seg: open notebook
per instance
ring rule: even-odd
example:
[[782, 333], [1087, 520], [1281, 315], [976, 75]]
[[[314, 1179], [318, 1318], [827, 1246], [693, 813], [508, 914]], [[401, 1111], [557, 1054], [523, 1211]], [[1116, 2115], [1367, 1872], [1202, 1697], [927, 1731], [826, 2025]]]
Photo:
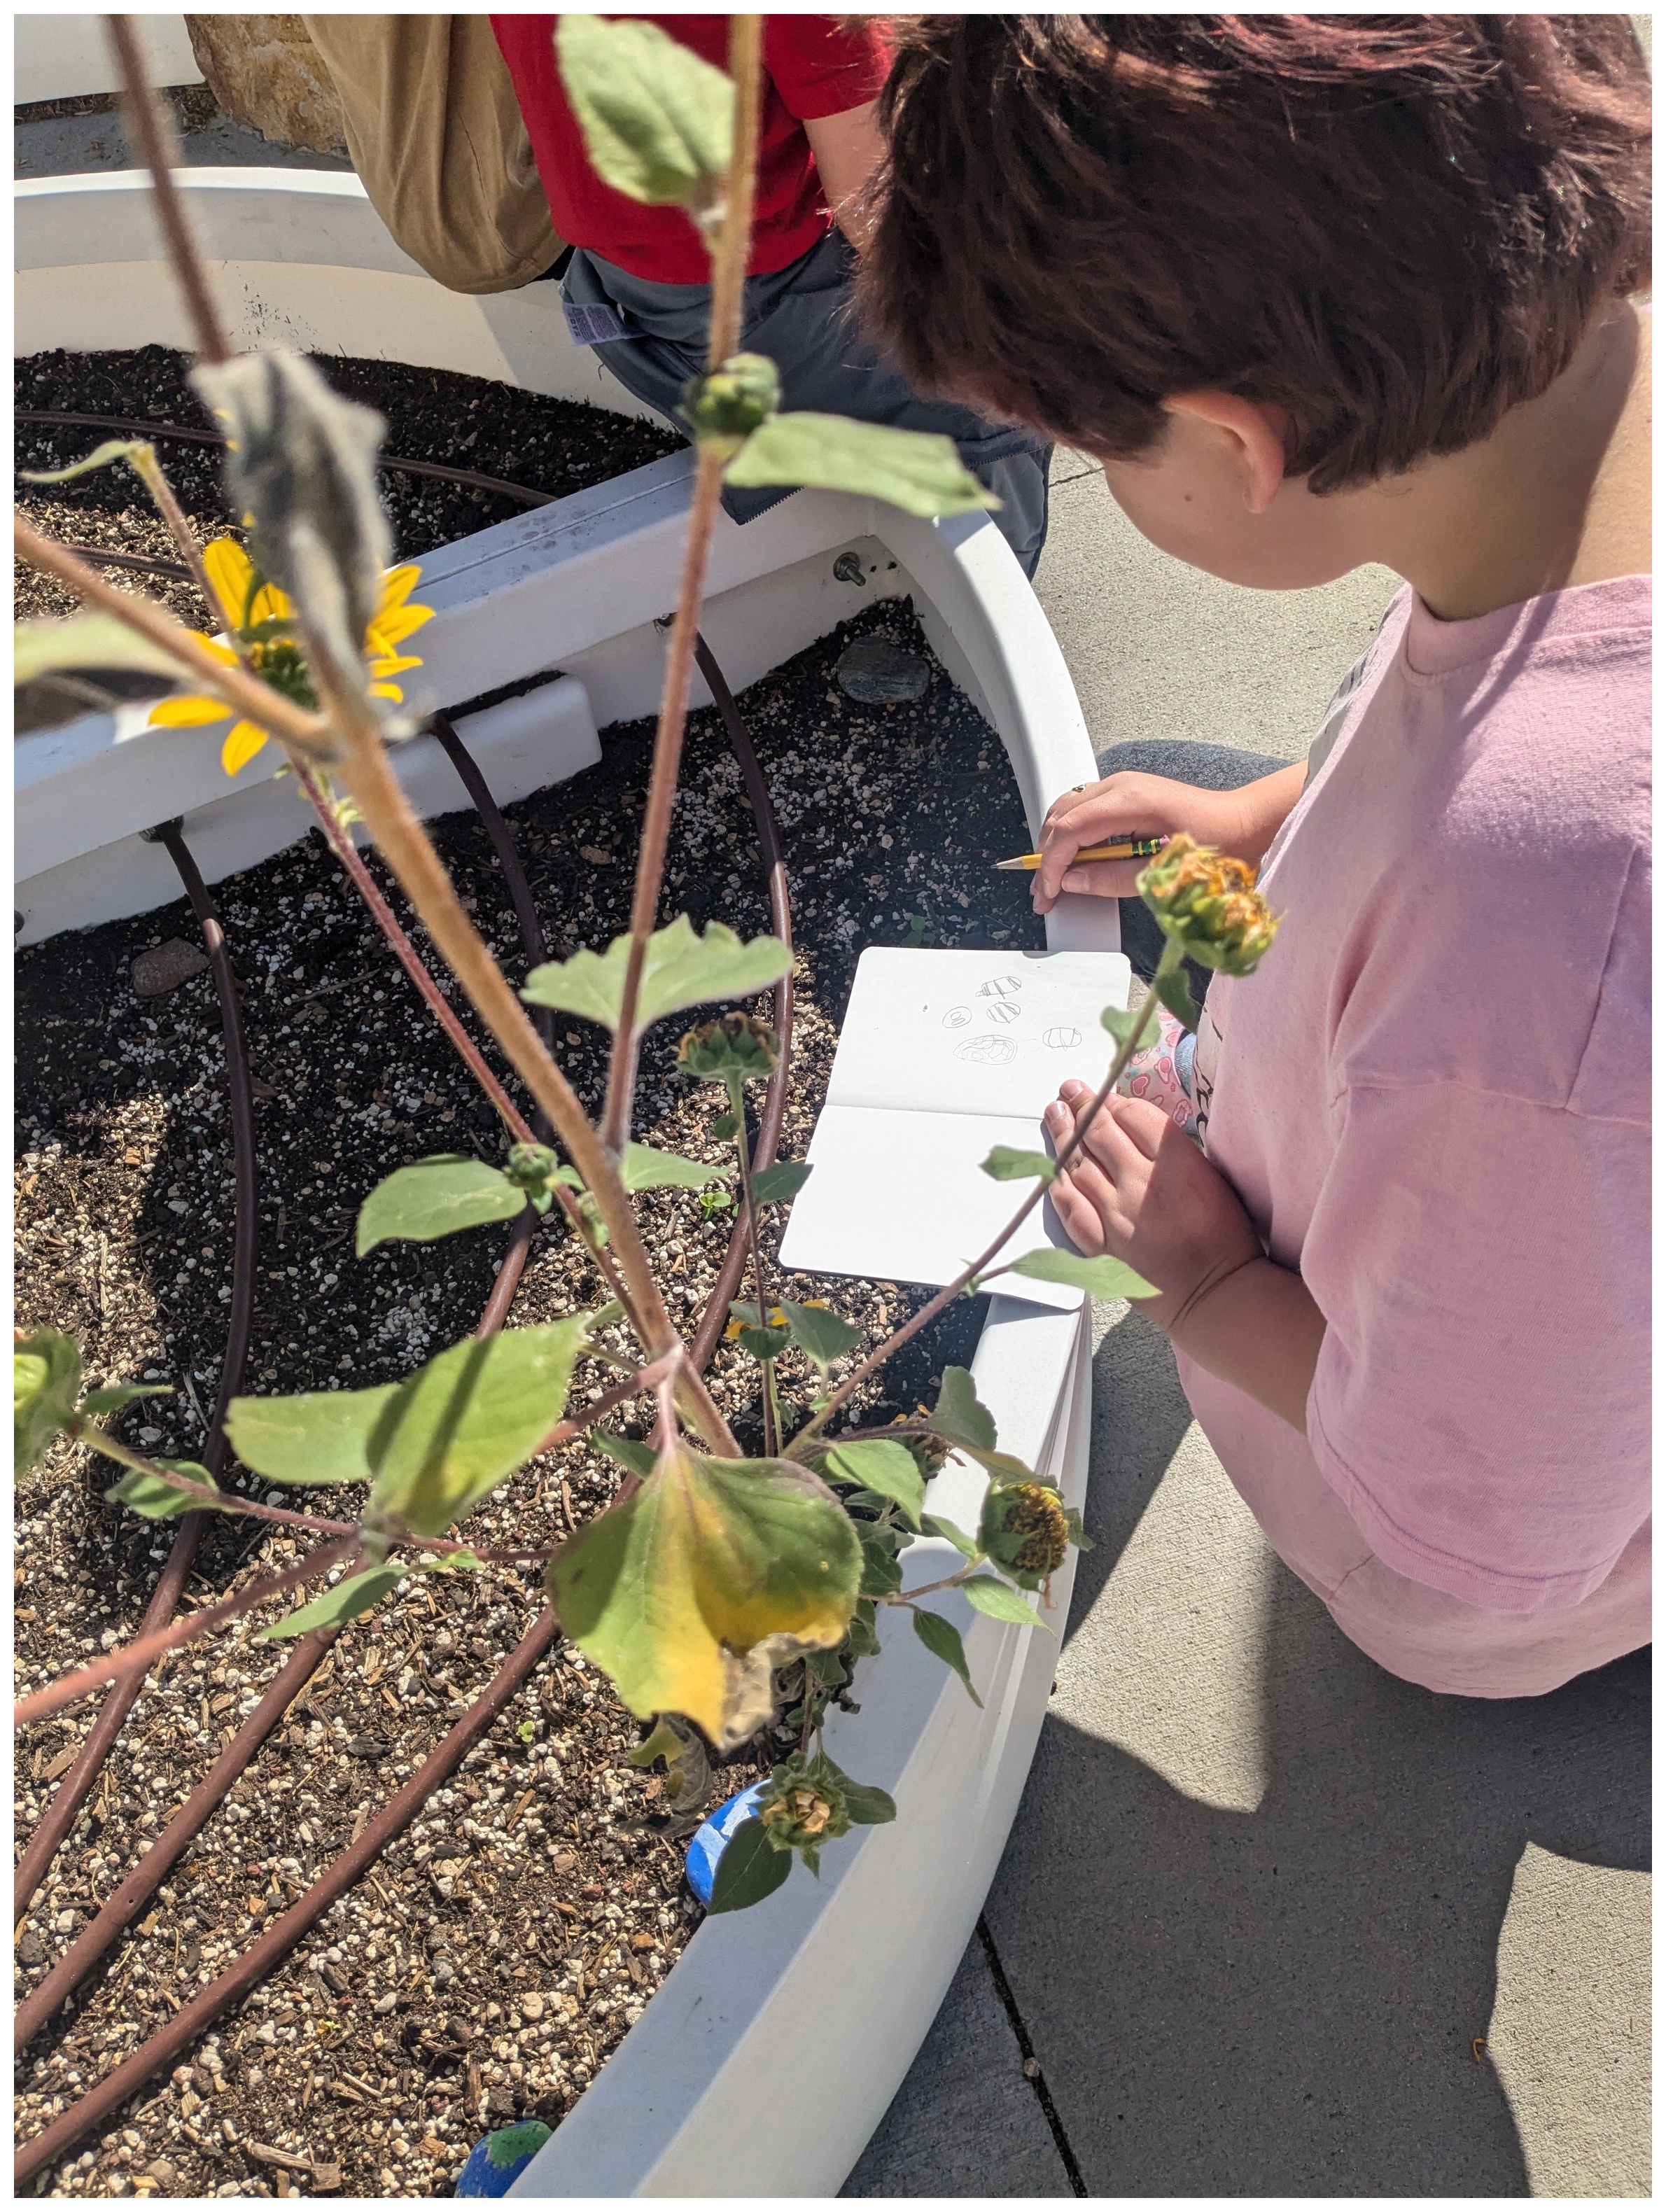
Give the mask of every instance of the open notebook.
[[[1040, 1113], [1067, 1078], [1101, 1083], [1116, 1046], [1099, 1019], [1106, 1006], [1127, 1006], [1132, 972], [1125, 955], [1104, 952], [1017, 953], [870, 948], [860, 958], [824, 1105], [808, 1152], [814, 1171], [794, 1201], [780, 1256], [788, 1268], [943, 1286], [989, 1243], [1030, 1187], [987, 1177], [980, 1165], [995, 1144], [1046, 1152]], [[1044, 1202], [1026, 1220], [1000, 1258], [1012, 1260], [1047, 1243], [1071, 1249]], [[1024, 1278], [1003, 1278], [994, 1288], [1037, 1304], [1074, 1308], [1081, 1291]]]

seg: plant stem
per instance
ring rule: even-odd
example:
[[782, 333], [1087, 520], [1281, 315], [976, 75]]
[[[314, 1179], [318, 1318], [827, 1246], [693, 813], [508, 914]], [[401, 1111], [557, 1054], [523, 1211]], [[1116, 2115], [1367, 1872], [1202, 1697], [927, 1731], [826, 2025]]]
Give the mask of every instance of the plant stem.
[[[726, 445], [697, 439], [696, 476], [676, 611], [671, 633], [634, 889], [626, 966], [610, 1064], [602, 1124], [603, 1141], [614, 1158], [622, 1158], [629, 1139], [640, 1043], [636, 1014], [648, 942], [655, 926], [679, 769], [699, 612], [722, 477], [731, 452]], [[736, 82], [735, 134], [722, 230], [714, 260], [708, 362], [713, 368], [735, 351], [739, 338], [750, 243], [756, 170], [762, 18], [737, 15], [731, 24], [731, 70]]]
[[175, 190], [172, 172], [180, 165], [173, 120], [148, 82], [143, 53], [131, 16], [114, 14], [105, 18], [122, 78], [124, 118], [136, 148], [151, 175], [154, 201], [169, 258], [195, 331], [197, 353], [213, 363], [229, 358], [231, 348], [221, 327], [206, 273]]
[[[341, 775], [379, 849], [396, 876], [432, 940], [562, 1140], [606, 1226], [643, 1348], [658, 1359], [678, 1344], [616, 1166], [592, 1127], [575, 1094], [546, 1050], [525, 1009], [463, 908], [450, 878], [389, 766], [375, 715], [349, 679], [335, 667], [328, 643], [301, 616], [310, 667], [342, 750]], [[736, 1453], [733, 1437], [704, 1386], [685, 1362], [679, 1364], [678, 1386], [696, 1425], [714, 1448], [728, 1456]]]
[[147, 1670], [157, 1657], [220, 1626], [297, 1583], [316, 1577], [357, 1553], [362, 1540], [356, 1528], [352, 1534], [309, 1554], [282, 1572], [263, 1578], [224, 1600], [116, 1651], [21, 1700], [14, 1709], [14, 1726], [20, 1727], [50, 1715], [108, 1681]]
[[[858, 1365], [788, 1445], [786, 1456], [795, 1457], [867, 1376], [928, 1324], [982, 1273], [1045, 1194], [1048, 1184], [1041, 1180], [982, 1255], [953, 1281], [937, 1293], [917, 1314]], [[1067, 1141], [1056, 1154], [1056, 1166], [1062, 1170], [1080, 1146], [1089, 1127], [1136, 1050], [1159, 1000], [1158, 983], [1178, 967], [1184, 955], [1174, 939], [1165, 939], [1164, 950], [1147, 994], [1098, 1091], [1080, 1110]]]
[[[129, 461], [156, 504], [206, 605], [211, 626], [218, 629], [226, 617], [214, 592], [198, 541], [150, 444], [144, 444], [129, 456]], [[234, 632], [228, 638], [235, 650], [239, 643]]]
[[708, 371], [715, 371], [739, 348], [744, 313], [744, 289], [748, 262], [755, 192], [762, 85], [762, 15], [739, 15], [730, 17], [729, 73], [735, 87], [734, 135], [723, 230], [714, 263]]
[[910, 1606], [919, 1598], [942, 1589], [961, 1587], [973, 1576], [981, 1562], [970, 1562], [950, 1577], [921, 1586], [911, 1591], [891, 1593], [882, 1595], [879, 1601], [891, 1605]]
[[[732, 1113], [737, 1124], [736, 1140], [743, 1205], [749, 1244], [760, 1329], [769, 1328], [769, 1297], [760, 1241], [757, 1210], [752, 1188], [745, 1109], [745, 1085], [739, 1077], [730, 1076], [727, 1085]], [[776, 1457], [780, 1443], [780, 1420], [775, 1386], [774, 1360], [762, 1361], [764, 1375], [763, 1412], [765, 1456]]]

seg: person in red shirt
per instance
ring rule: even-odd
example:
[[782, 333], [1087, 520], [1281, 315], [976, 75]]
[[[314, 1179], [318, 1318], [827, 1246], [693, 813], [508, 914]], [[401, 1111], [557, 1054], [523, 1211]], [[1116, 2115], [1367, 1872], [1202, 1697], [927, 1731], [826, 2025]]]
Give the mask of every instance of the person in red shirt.
[[[784, 408], [836, 413], [952, 437], [965, 465], [1004, 502], [994, 518], [1029, 576], [1033, 574], [1045, 539], [1049, 444], [1031, 429], [992, 423], [962, 406], [927, 401], [860, 333], [851, 306], [860, 194], [881, 148], [872, 116], [889, 66], [877, 24], [818, 15], [766, 16], [757, 183], [741, 347], [770, 357], [781, 375]], [[683, 429], [677, 409], [686, 381], [704, 368], [710, 264], [699, 234], [679, 207], [641, 204], [604, 183], [590, 165], [555, 61], [555, 15], [493, 15], [490, 21], [514, 83], [557, 233], [572, 248], [562, 271], [563, 301], [575, 339], [602, 349], [600, 357], [626, 387]], [[646, 18], [717, 67], [727, 67], [729, 18], [720, 15], [667, 15]], [[724, 505], [742, 523], [791, 495], [781, 489], [725, 492]]]

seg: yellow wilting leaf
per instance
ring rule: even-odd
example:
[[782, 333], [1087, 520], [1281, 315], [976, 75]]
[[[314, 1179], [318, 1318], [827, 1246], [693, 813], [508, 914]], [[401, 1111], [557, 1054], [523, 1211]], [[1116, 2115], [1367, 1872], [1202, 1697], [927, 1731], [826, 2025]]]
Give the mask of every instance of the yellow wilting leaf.
[[843, 1639], [857, 1599], [862, 1557], [854, 1528], [832, 1494], [809, 1470], [780, 1461], [732, 1462], [700, 1457], [681, 1448], [665, 1455], [639, 1492], [581, 1529], [552, 1560], [547, 1578], [566, 1632], [610, 1676], [627, 1705], [641, 1718], [672, 1711], [694, 1721], [722, 1751], [745, 1741], [769, 1717], [769, 1673], [806, 1651], [834, 1647]]

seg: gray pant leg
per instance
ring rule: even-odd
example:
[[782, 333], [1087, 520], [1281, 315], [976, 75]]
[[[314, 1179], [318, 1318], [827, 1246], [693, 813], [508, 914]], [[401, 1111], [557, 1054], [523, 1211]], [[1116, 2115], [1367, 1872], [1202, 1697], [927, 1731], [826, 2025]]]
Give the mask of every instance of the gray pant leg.
[[[1101, 778], [1124, 772], [1147, 773], [1211, 790], [1233, 790], [1291, 766], [1291, 763], [1228, 746], [1193, 740], [1147, 739], [1125, 742], [1108, 748], [1097, 760]], [[1163, 933], [1144, 902], [1137, 897], [1119, 901], [1123, 948], [1136, 974], [1148, 981], [1164, 949]], [[1195, 997], [1207, 986], [1207, 974], [1189, 961]]]

